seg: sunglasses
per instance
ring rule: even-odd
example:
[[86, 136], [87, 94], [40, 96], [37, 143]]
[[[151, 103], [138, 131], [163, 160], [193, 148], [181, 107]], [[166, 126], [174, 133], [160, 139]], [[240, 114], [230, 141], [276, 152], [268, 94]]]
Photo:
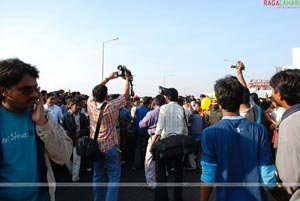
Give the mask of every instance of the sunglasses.
[[31, 86], [33, 87], [27, 86], [23, 86], [25, 87], [20, 87], [15, 89], [25, 95], [30, 95], [34, 93], [39, 93], [40, 91], [40, 87], [38, 86]]

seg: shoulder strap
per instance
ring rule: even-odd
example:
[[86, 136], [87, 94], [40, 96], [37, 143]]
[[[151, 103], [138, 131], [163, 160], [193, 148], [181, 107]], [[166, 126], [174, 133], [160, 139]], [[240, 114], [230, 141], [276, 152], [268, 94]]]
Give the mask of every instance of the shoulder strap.
[[96, 129], [95, 128], [94, 141], [96, 142], [98, 137], [101, 123], [103, 115], [104, 110], [105, 106], [106, 108], [107, 102], [104, 102], [101, 107], [100, 110], [98, 119]]
[[184, 107], [182, 107], [183, 109], [184, 120], [187, 128], [188, 128], [188, 125], [186, 116]]

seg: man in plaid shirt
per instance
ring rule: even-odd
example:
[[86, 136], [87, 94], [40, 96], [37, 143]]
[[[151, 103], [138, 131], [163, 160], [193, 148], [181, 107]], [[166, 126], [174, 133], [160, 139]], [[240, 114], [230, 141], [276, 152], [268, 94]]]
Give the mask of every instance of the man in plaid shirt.
[[[93, 180], [94, 186], [93, 190], [94, 196], [94, 201], [104, 200], [109, 201], [117, 201], [119, 187], [115, 184], [119, 183], [120, 179], [121, 171], [119, 155], [117, 150], [118, 140], [116, 130], [116, 115], [120, 109], [126, 104], [126, 100], [129, 96], [129, 78], [127, 73], [124, 74], [126, 79], [124, 91], [122, 95], [115, 99], [108, 101], [108, 90], [106, 86], [105, 86], [107, 82], [118, 77], [116, 75], [117, 72], [112, 72], [109, 77], [105, 78], [100, 84], [95, 86], [93, 90], [93, 95], [88, 98], [87, 105], [88, 113], [90, 121], [90, 137], [94, 138], [95, 131], [99, 115], [100, 109], [103, 103], [108, 102], [104, 110], [103, 116], [98, 137], [99, 150], [103, 153], [104, 159], [96, 159], [94, 162], [94, 171]], [[105, 169], [106, 167], [108, 178], [108, 182], [107, 191], [105, 192], [106, 187], [100, 186], [96, 186], [105, 182]]]

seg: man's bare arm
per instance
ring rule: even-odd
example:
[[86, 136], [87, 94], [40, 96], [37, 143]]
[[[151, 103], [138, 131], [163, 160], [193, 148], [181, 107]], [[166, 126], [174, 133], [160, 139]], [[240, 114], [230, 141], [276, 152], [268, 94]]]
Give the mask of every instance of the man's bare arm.
[[244, 62], [238, 61], [237, 68], [237, 76], [239, 81], [243, 86], [247, 88], [247, 85], [242, 72], [243, 71], [245, 67], [243, 63]]

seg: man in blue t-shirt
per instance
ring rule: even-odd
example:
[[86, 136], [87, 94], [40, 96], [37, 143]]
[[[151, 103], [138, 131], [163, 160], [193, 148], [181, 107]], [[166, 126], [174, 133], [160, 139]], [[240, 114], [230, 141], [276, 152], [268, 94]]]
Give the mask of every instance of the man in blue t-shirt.
[[[0, 183], [2, 184], [0, 188], [0, 200], [10, 201], [14, 200], [41, 201], [55, 200], [54, 193], [56, 188], [53, 184], [55, 181], [51, 166], [50, 160], [61, 165], [68, 161], [72, 152], [72, 141], [66, 134], [62, 127], [54, 124], [53, 119], [44, 112], [43, 105], [43, 99], [36, 81], [40, 74], [36, 68], [17, 59], [7, 59], [0, 62]], [[51, 186], [46, 186], [47, 182], [51, 183]]]
[[268, 139], [268, 134], [263, 126], [240, 116], [239, 113], [239, 107], [242, 102], [243, 87], [236, 77], [231, 76], [218, 80], [215, 85], [215, 92], [218, 102], [222, 106], [223, 119], [217, 123], [205, 129], [202, 134], [201, 142], [203, 151], [201, 161], [202, 169], [201, 182], [208, 184], [201, 187], [200, 200], [204, 201], [208, 200], [212, 189], [212, 184], [216, 185], [216, 200], [228, 200], [232, 201], [239, 200], [265, 200], [267, 199], [263, 186], [270, 188], [275, 186], [276, 179], [274, 162], [273, 162]]
[[133, 122], [136, 130], [136, 139], [134, 155], [134, 160], [132, 168], [133, 170], [142, 168], [141, 167], [145, 157], [145, 152], [142, 150], [146, 150], [147, 144], [147, 143], [149, 136], [147, 133], [147, 129], [146, 128], [142, 128], [139, 126], [139, 122], [144, 118], [149, 110], [149, 107], [152, 101], [152, 97], [147, 97], [147, 96], [142, 99], [142, 105], [138, 106], [136, 109], [135, 117]]

